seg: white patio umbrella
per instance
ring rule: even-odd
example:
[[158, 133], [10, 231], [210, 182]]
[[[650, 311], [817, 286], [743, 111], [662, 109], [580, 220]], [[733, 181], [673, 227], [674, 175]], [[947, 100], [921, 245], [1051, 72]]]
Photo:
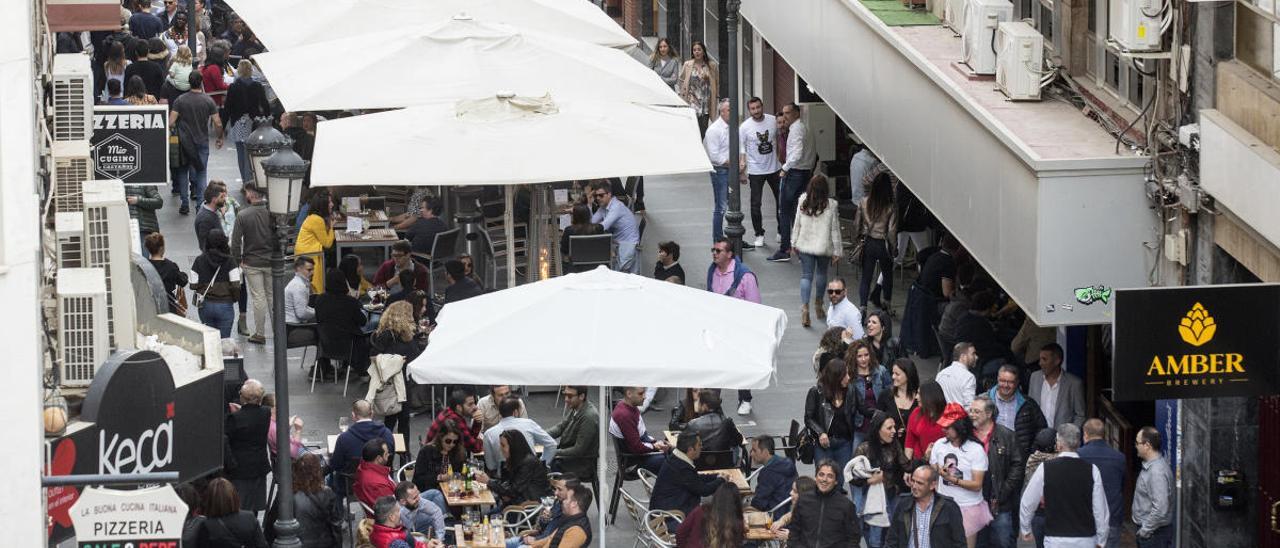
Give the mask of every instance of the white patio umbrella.
[[557, 96], [517, 97], [490, 94], [487, 98], [423, 106], [321, 122], [317, 130], [311, 178], [312, 186], [371, 185], [508, 185], [613, 177], [708, 172], [712, 167], [700, 143], [696, 119], [689, 107], [665, 107], [606, 100], [559, 101]]
[[781, 310], [701, 290], [600, 268], [591, 272], [566, 275], [445, 305], [438, 318], [440, 327], [431, 334], [431, 344], [408, 367], [413, 379], [422, 384], [506, 384], [529, 385], [567, 384], [599, 386], [600, 438], [597, 471], [600, 481], [600, 542], [604, 545], [604, 516], [607, 505], [606, 443], [608, 415], [605, 392], [608, 386], [713, 387], [735, 389], [759, 389], [767, 387], [776, 367], [780, 342], [786, 327], [786, 315]]
[[244, 20], [263, 44], [274, 51], [299, 45], [370, 33], [381, 33], [409, 28], [421, 28], [447, 20], [461, 11], [481, 20], [509, 24], [516, 27], [580, 40], [607, 47], [625, 47], [634, 45], [637, 41], [600, 9], [583, 0], [325, 0], [227, 0], [238, 16]]
[[498, 90], [534, 97], [550, 93], [559, 100], [604, 99], [661, 105], [685, 104], [655, 73], [620, 50], [460, 16], [427, 27], [364, 35], [302, 45], [253, 56], [288, 111], [396, 108], [487, 96]]

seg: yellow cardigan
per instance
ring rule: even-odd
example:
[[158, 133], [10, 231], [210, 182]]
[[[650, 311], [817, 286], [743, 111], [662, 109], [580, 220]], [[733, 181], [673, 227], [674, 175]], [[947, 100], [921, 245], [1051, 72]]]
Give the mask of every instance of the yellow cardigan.
[[335, 231], [332, 226], [327, 224], [323, 218], [315, 214], [309, 214], [298, 231], [295, 243], [295, 255], [310, 255], [315, 261], [315, 269], [311, 279], [314, 294], [321, 294], [324, 290], [324, 275], [325, 269], [323, 251], [331, 247], [335, 241]]

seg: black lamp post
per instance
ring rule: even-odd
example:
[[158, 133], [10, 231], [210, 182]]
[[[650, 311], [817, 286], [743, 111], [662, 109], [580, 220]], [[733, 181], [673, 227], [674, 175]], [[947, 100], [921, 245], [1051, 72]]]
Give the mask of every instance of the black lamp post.
[[294, 515], [294, 504], [292, 486], [292, 460], [290, 440], [287, 341], [284, 306], [284, 289], [287, 281], [285, 251], [288, 241], [288, 217], [299, 209], [303, 179], [309, 164], [286, 145], [277, 150], [269, 157], [255, 165], [255, 171], [260, 167], [268, 195], [268, 210], [272, 215], [278, 242], [272, 253], [274, 362], [276, 397], [276, 422], [278, 455], [275, 476], [279, 491], [278, 517], [274, 525], [276, 533], [274, 548], [301, 547], [299, 536], [300, 526]]
[[261, 118], [255, 121], [256, 127], [246, 140], [245, 144], [252, 168], [253, 180], [265, 191], [265, 182], [266, 177], [261, 164], [279, 149], [292, 147], [292, 140], [273, 126], [270, 118]]
[[742, 257], [743, 238], [745, 231], [743, 224], [744, 215], [741, 210], [740, 181], [740, 154], [739, 150], [740, 100], [738, 86], [738, 23], [740, 0], [727, 0], [725, 18], [727, 30], [728, 44], [727, 64], [728, 84], [727, 89], [730, 107], [729, 120], [728, 210], [725, 216], [727, 224], [724, 232], [730, 240], [735, 257]]

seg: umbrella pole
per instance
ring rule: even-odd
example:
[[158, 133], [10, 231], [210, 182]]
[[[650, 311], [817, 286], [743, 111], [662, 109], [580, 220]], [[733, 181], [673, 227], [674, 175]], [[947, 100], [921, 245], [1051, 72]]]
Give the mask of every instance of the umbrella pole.
[[516, 247], [514, 239], [515, 230], [513, 225], [514, 219], [514, 185], [505, 185], [504, 190], [505, 209], [504, 218], [504, 233], [506, 241], [506, 246], [507, 288], [513, 288], [517, 286], [516, 279], [516, 265], [515, 252]]
[[612, 489], [607, 483], [607, 445], [608, 437], [606, 415], [607, 410], [606, 386], [600, 386], [598, 393], [598, 428], [599, 436], [597, 470], [599, 493], [595, 493], [599, 506], [599, 532], [597, 536], [600, 548], [606, 548], [606, 521], [609, 507], [608, 496]]

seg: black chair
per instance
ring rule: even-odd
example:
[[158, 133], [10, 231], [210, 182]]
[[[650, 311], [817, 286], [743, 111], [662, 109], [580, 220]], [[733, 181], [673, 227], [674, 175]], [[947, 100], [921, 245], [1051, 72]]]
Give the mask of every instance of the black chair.
[[[300, 323], [298, 324], [286, 324], [286, 335], [285, 337], [287, 349], [301, 348], [304, 350], [301, 362], [301, 366], [305, 371], [306, 363], [307, 349], [311, 347], [318, 347], [319, 336], [317, 323]], [[304, 333], [308, 333], [304, 336], [295, 336], [296, 333]]]
[[619, 501], [620, 493], [624, 481], [632, 481], [640, 479], [636, 471], [647, 457], [662, 452], [654, 452], [639, 454], [627, 453], [622, 438], [610, 436], [614, 443], [617, 457], [617, 464], [614, 476], [609, 513], [610, 511], [609, 524], [615, 523]]
[[587, 270], [599, 265], [609, 266], [612, 261], [612, 235], [607, 233], [592, 235], [572, 235], [569, 239], [569, 263], [575, 272]]
[[587, 456], [576, 456], [568, 457], [557, 455], [554, 459], [555, 468], [564, 472], [564, 463], [573, 463], [571, 466], [573, 472], [578, 472], [577, 477], [580, 482], [590, 484], [594, 494], [599, 497], [599, 479], [597, 470], [598, 462], [598, 456], [594, 454]]
[[[336, 368], [339, 364], [346, 366], [346, 372], [343, 391], [343, 397], [345, 398], [349, 384], [351, 368], [355, 343], [352, 339], [339, 340], [323, 337], [319, 339], [317, 358], [327, 358]], [[315, 383], [319, 373], [318, 365], [313, 370], [311, 381], [311, 391], [314, 392]], [[335, 368], [335, 385], [337, 380]]]

